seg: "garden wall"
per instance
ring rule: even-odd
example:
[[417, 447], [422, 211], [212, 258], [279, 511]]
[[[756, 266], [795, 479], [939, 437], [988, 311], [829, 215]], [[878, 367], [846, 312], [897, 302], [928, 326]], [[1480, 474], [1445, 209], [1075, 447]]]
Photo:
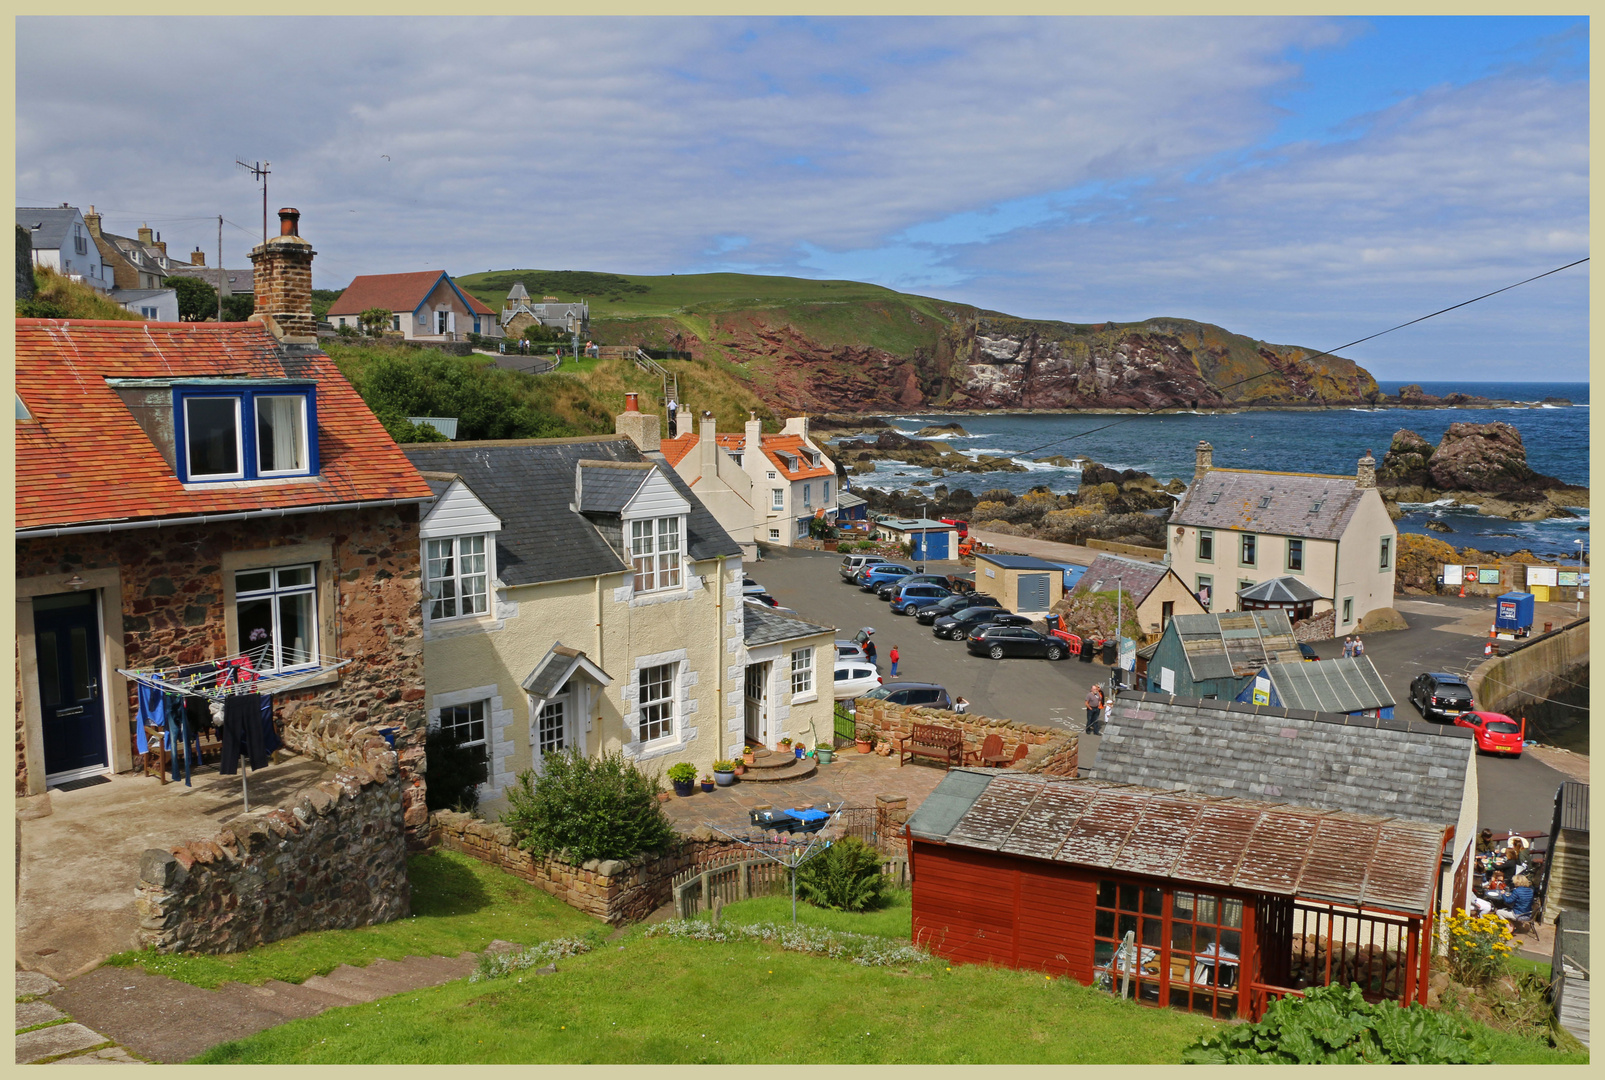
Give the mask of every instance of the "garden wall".
[[949, 711], [891, 704], [877, 699], [860, 698], [855, 702], [856, 722], [860, 730], [867, 726], [874, 732], [877, 741], [891, 741], [910, 734], [916, 722], [961, 729], [965, 733], [966, 753], [978, 751], [989, 734], [997, 734], [1003, 742], [1003, 753], [1012, 755], [1021, 743], [1031, 747], [1026, 757], [1011, 767], [1019, 771], [1071, 777], [1077, 775], [1079, 738], [1076, 734], [1053, 728], [1030, 725], [968, 713], [960, 715]]
[[1589, 660], [1589, 619], [1585, 617], [1561, 628], [1508, 647], [1503, 642], [1498, 656], [1479, 665], [1470, 676], [1470, 688], [1479, 707], [1491, 711], [1509, 713], [1532, 700], [1549, 694], [1558, 680]]
[[231, 953], [308, 931], [353, 927], [393, 921], [410, 914], [410, 893], [403, 816], [403, 783], [396, 754], [372, 726], [342, 726], [311, 714], [285, 723], [284, 741], [290, 747], [337, 768], [335, 777], [303, 789], [284, 807], [249, 812], [230, 820], [214, 837], [143, 853], [135, 905], [140, 918], [137, 943], [165, 952]]

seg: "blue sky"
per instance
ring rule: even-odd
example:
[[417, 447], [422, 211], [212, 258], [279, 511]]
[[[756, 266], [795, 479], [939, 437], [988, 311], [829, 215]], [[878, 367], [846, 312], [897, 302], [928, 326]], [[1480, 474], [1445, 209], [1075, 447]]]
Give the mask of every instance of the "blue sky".
[[[1031, 317], [1092, 321], [1191, 316], [1264, 340], [1327, 348], [1588, 254], [1587, 21], [1581, 18], [893, 19], [18, 19], [18, 203], [98, 205], [113, 232], [151, 223], [175, 249], [215, 248], [215, 214], [226, 215], [225, 262], [241, 265], [260, 222], [260, 195], [233, 159], [273, 161], [271, 202], [301, 208], [320, 287], [341, 287], [355, 274], [438, 268], [460, 273], [515, 266], [654, 274], [722, 270], [860, 279]], [[1587, 378], [1587, 266], [1368, 344], [1348, 354], [1384, 379]], [[52, 42], [71, 38], [84, 65], [74, 79], [61, 79]]]

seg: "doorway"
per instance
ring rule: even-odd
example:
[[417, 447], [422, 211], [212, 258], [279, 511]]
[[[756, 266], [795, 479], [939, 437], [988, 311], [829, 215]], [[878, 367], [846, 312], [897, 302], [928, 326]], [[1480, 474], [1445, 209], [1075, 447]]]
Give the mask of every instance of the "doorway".
[[57, 782], [105, 771], [109, 764], [102, 673], [101, 636], [95, 591], [41, 596], [32, 599], [46, 782]]
[[744, 704], [745, 720], [744, 734], [748, 743], [768, 747], [766, 709], [770, 662], [747, 665], [745, 677]]

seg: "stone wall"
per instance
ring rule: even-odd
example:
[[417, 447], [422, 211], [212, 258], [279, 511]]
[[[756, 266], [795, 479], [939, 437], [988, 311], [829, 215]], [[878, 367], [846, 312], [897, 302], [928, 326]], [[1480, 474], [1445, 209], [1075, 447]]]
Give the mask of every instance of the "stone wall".
[[875, 699], [859, 698], [855, 703], [857, 726], [870, 728], [878, 741], [894, 740], [911, 733], [914, 723], [925, 723], [964, 730], [966, 752], [978, 752], [989, 734], [997, 734], [1003, 742], [1003, 753], [1012, 755], [1020, 744], [1031, 747], [1026, 758], [1010, 767], [1020, 771], [1072, 777], [1077, 775], [1079, 736], [1059, 729], [1030, 725], [968, 713], [962, 715], [948, 711], [896, 705]]
[[677, 847], [669, 852], [643, 854], [628, 860], [591, 860], [578, 865], [551, 858], [538, 858], [516, 846], [510, 827], [487, 822], [462, 813], [441, 810], [431, 815], [431, 845], [461, 852], [531, 883], [573, 907], [618, 927], [639, 921], [670, 900], [673, 875], [746, 848], [702, 828], [680, 837]]
[[335, 778], [301, 790], [285, 807], [253, 811], [230, 819], [214, 837], [143, 853], [136, 893], [138, 944], [164, 952], [232, 953], [304, 932], [370, 925], [406, 917], [411, 909], [399, 759], [373, 726], [333, 725], [314, 720], [288, 722], [284, 741], [338, 768]]
[[1335, 637], [1335, 624], [1336, 614], [1335, 610], [1329, 610], [1292, 624], [1295, 638], [1299, 642], [1310, 643], [1331, 640]]
[[[24, 540], [16, 543], [18, 579], [110, 568], [118, 569], [124, 608], [121, 619], [126, 662], [130, 668], [191, 664], [229, 654], [226, 628], [233, 615], [225, 601], [225, 557], [299, 545], [325, 545], [332, 555], [327, 566], [319, 562], [319, 615], [324, 628], [320, 651], [352, 660], [332, 682], [276, 695], [275, 712], [282, 721], [309, 707], [347, 723], [399, 728], [398, 748], [405, 783], [406, 818], [414, 847], [421, 847], [428, 830], [423, 786], [425, 709], [417, 510], [414, 506], [299, 514], [245, 521]], [[137, 715], [136, 687], [114, 676], [128, 696], [130, 718]], [[123, 738], [133, 740], [132, 721]]]
[[1586, 617], [1547, 634], [1541, 634], [1509, 648], [1501, 641], [1501, 655], [1481, 663], [1470, 675], [1469, 685], [1479, 708], [1509, 714], [1535, 699], [1549, 694], [1558, 677], [1565, 677], [1577, 667], [1589, 661], [1589, 621]]

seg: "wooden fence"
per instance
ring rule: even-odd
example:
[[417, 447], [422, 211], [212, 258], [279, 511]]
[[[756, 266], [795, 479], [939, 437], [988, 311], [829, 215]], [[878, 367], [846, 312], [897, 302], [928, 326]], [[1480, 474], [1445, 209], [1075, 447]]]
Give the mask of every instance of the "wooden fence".
[[[767, 858], [744, 857], [739, 853], [733, 853], [711, 863], [675, 875], [672, 892], [677, 918], [687, 919], [712, 909], [716, 902], [721, 905], [753, 897], [788, 892], [790, 883], [790, 868]], [[883, 856], [881, 870], [896, 888], [907, 888], [910, 882], [906, 856]]]

